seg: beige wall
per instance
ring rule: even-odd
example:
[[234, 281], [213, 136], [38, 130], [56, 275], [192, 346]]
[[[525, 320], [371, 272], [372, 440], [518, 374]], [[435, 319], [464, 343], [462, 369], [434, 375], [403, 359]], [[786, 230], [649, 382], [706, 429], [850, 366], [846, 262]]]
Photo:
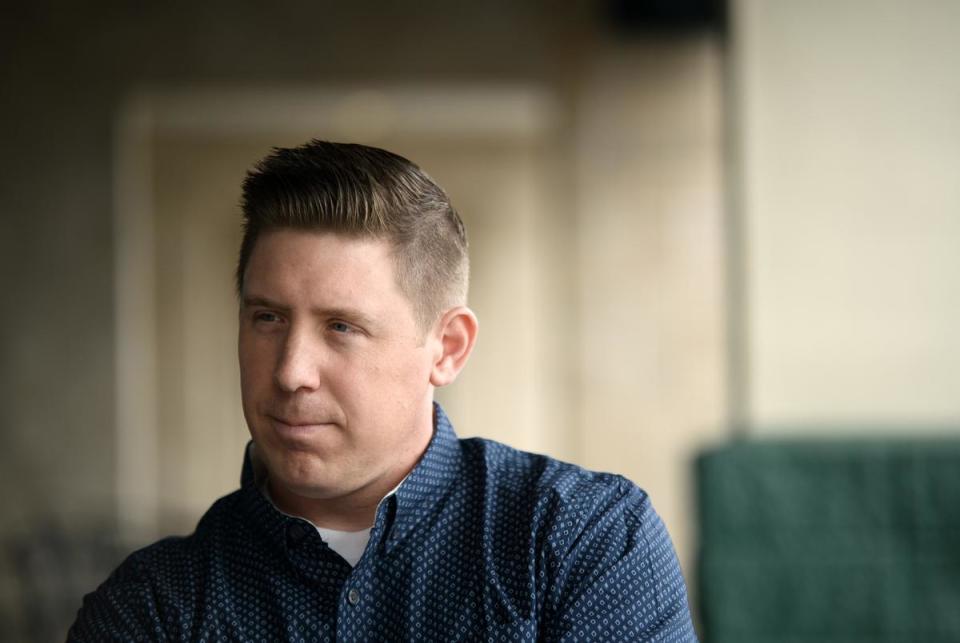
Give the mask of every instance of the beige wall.
[[692, 38], [682, 43], [653, 43], [609, 47], [595, 59], [580, 99], [577, 137], [578, 201], [576, 230], [579, 332], [577, 454], [584, 466], [622, 473], [645, 487], [669, 527], [689, 580], [693, 580], [695, 548], [691, 463], [699, 448], [727, 437], [724, 269], [720, 56], [717, 42], [710, 38]]
[[743, 409], [758, 435], [774, 432], [784, 425], [849, 426], [848, 431], [876, 431], [898, 426], [937, 430], [933, 425], [960, 421], [960, 268], [960, 73], [960, 2], [847, 0], [832, 2], [742, 0], [734, 3], [734, 122], [742, 165], [739, 202], [746, 253], [740, 281], [746, 298], [739, 355], [746, 365], [747, 408]]

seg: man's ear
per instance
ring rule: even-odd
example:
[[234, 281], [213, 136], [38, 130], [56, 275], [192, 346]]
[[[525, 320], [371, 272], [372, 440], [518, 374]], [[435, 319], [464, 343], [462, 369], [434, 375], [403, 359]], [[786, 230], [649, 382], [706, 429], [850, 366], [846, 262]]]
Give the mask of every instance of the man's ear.
[[466, 306], [459, 306], [446, 312], [438, 321], [433, 331], [438, 341], [438, 348], [430, 377], [431, 384], [436, 387], [444, 386], [453, 382], [466, 363], [471, 353], [478, 334], [478, 321], [476, 315]]

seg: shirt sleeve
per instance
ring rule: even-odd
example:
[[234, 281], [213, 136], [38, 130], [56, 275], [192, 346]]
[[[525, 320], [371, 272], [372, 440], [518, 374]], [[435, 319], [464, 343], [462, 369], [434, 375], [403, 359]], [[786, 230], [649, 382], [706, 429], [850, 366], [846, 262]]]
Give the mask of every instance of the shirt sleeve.
[[108, 579], [95, 591], [85, 596], [77, 617], [67, 635], [67, 642], [136, 641], [153, 641], [166, 640], [153, 592], [135, 558], [131, 557], [112, 573]]
[[662, 521], [652, 507], [646, 494], [622, 477], [617, 492], [594, 500], [587, 494], [558, 525], [560, 535], [567, 533], [562, 550], [551, 564], [554, 569], [552, 586], [548, 592], [543, 640], [552, 641], [582, 641], [586, 640], [687, 643], [697, 641], [690, 617], [685, 584], [671, 540]]

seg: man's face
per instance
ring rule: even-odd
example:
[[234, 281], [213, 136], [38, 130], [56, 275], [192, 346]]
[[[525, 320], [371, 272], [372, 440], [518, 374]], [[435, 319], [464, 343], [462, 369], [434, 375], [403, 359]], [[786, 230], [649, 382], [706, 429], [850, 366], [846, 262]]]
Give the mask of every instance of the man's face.
[[285, 229], [264, 233], [256, 243], [245, 272], [239, 323], [239, 355], [243, 409], [250, 431], [274, 485], [305, 499], [344, 499], [399, 482], [419, 456], [432, 434], [431, 342], [425, 341], [417, 326], [410, 301], [398, 290], [390, 244], [382, 240], [360, 239], [328, 233]]

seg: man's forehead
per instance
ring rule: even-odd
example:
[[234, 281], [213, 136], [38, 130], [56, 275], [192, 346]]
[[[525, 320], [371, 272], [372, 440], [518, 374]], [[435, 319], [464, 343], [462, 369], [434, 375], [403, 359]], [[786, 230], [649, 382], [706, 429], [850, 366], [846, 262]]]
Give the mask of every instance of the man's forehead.
[[257, 241], [253, 249], [248, 266], [248, 279], [256, 280], [294, 279], [298, 277], [328, 280], [335, 285], [339, 276], [347, 274], [352, 278], [386, 282], [394, 276], [395, 271], [391, 244], [382, 239], [348, 236], [334, 233], [281, 229], [263, 234]]
[[403, 295], [396, 282], [396, 268], [392, 245], [385, 240], [322, 232], [282, 229], [265, 233], [256, 243], [248, 264], [241, 294], [242, 303], [246, 305], [257, 303], [277, 308], [301, 308], [315, 311], [348, 310], [372, 315], [390, 300]]

